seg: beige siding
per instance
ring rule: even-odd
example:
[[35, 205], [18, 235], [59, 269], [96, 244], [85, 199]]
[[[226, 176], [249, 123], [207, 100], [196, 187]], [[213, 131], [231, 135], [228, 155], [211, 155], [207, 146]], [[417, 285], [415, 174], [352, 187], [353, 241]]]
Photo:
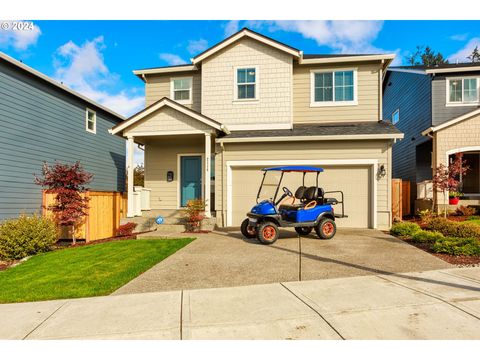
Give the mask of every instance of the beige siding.
[[[434, 136], [433, 149], [434, 154], [433, 161], [434, 167], [438, 166], [442, 163], [446, 165], [448, 162], [447, 153], [453, 150], [468, 147], [477, 147], [480, 151], [480, 114], [469, 119], [465, 120], [436, 132]], [[438, 203], [443, 203], [443, 195], [438, 196]]]
[[[336, 122], [343, 121], [347, 122], [358, 121], [379, 121], [379, 109], [380, 83], [379, 79], [381, 63], [370, 63], [364, 64], [358, 63], [352, 64], [314, 66], [298, 65], [294, 66], [293, 71], [293, 121], [297, 123]], [[336, 106], [314, 107], [310, 107], [311, 93], [311, 70], [319, 70], [334, 69], [357, 69], [357, 77], [358, 105], [346, 106]]]
[[[216, 198], [217, 220], [219, 224], [226, 224], [226, 178], [225, 167], [225, 162], [233, 160], [317, 160], [344, 159], [377, 159], [379, 164], [384, 164], [386, 169], [390, 169], [391, 149], [390, 141], [380, 141], [351, 141], [303, 142], [256, 144], [225, 144], [225, 151], [222, 158], [222, 154], [216, 154]], [[389, 187], [391, 172], [385, 177], [377, 180], [377, 227], [385, 229], [390, 226], [390, 191]], [[356, 182], [355, 178], [351, 178], [352, 186]], [[258, 189], [248, 189], [255, 193]]]
[[145, 133], [155, 133], [161, 131], [194, 131], [198, 130], [203, 131], [211, 131], [211, 127], [176, 110], [166, 106], [144, 118], [139, 122], [135, 124], [124, 133], [125, 136], [134, 136], [141, 133], [145, 135]]
[[440, 163], [447, 164], [447, 152], [456, 149], [473, 146], [480, 146], [480, 115], [476, 116], [458, 123], [452, 126], [448, 127], [436, 132], [436, 165], [437, 167]]
[[[145, 147], [145, 187], [151, 189], [151, 209], [177, 209], [178, 189], [178, 181], [179, 177], [178, 168], [178, 154], [203, 154], [205, 147], [204, 142], [206, 138], [202, 135], [191, 135], [193, 136], [171, 137], [159, 137], [154, 140], [150, 140]], [[166, 181], [167, 171], [174, 171], [174, 181], [170, 182]]]
[[[202, 113], [216, 120], [233, 127], [242, 125], [275, 124], [287, 125], [291, 124], [292, 108], [292, 56], [251, 39], [243, 39], [220, 51], [202, 63]], [[259, 96], [259, 101], [234, 101], [235, 73], [235, 68], [241, 66], [258, 66], [258, 84], [257, 89]]]
[[192, 73], [174, 73], [163, 75], [162, 74], [156, 75], [147, 75], [147, 82], [145, 85], [145, 90], [146, 106], [148, 106], [164, 97], [171, 98], [171, 93], [170, 82], [171, 78], [193, 76], [192, 91], [192, 104], [186, 106], [198, 112], [201, 112], [201, 75], [200, 71]]

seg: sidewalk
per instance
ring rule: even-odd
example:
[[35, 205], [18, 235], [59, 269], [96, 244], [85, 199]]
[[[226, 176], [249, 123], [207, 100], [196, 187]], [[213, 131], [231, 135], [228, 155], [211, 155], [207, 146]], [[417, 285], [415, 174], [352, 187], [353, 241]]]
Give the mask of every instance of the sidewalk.
[[245, 286], [241, 287], [191, 290], [124, 295], [68, 300], [0, 305], [0, 339], [480, 339], [480, 268], [461, 268], [401, 274], [369, 276]]

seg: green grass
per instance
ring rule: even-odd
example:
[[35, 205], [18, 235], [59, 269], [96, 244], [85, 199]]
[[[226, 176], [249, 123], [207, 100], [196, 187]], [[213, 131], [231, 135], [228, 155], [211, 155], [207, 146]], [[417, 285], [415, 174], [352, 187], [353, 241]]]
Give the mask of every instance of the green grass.
[[20, 302], [108, 295], [123, 285], [194, 240], [193, 238], [184, 238], [180, 239], [165, 239], [125, 240], [65, 249], [34, 256], [27, 261], [15, 267], [0, 272], [0, 303]]
[[465, 222], [478, 225], [480, 226], [480, 218], [473, 218], [475, 219], [466, 220]]

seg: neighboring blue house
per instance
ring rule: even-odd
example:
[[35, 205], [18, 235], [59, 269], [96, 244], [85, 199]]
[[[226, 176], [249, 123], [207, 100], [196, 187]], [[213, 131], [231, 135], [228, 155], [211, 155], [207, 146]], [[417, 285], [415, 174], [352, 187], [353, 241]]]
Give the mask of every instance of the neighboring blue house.
[[[440, 164], [448, 164], [458, 152], [462, 152], [470, 171], [461, 180], [462, 191], [465, 195], [464, 204], [475, 205], [480, 203], [480, 63], [461, 63], [459, 64], [447, 64], [433, 67], [417, 66], [392, 67], [388, 69], [384, 79], [383, 96], [383, 119], [392, 121], [398, 129], [405, 134], [404, 139], [394, 144], [392, 157], [393, 177], [408, 180], [412, 183], [411, 192], [413, 201], [416, 195], [416, 183], [432, 179], [433, 169]], [[439, 202], [443, 200], [440, 195]]]
[[20, 62], [0, 52], [0, 214], [0, 219], [15, 217], [22, 213], [33, 213], [41, 210], [42, 201], [41, 188], [34, 184], [34, 173], [40, 175], [43, 162], [53, 163], [57, 161], [72, 163], [79, 160], [86, 170], [94, 174], [94, 179], [89, 186], [92, 190], [125, 191], [125, 140], [118, 136], [113, 136], [107, 131], [125, 118], [122, 116], [92, 101]]

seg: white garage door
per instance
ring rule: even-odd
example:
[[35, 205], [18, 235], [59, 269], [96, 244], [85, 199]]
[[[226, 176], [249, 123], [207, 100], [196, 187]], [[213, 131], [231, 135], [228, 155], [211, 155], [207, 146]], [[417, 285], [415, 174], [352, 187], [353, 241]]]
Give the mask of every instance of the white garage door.
[[[370, 166], [322, 166], [326, 170], [319, 176], [319, 184], [325, 191], [340, 190], [344, 192], [345, 212], [349, 218], [337, 219], [337, 226], [366, 228], [371, 226], [371, 192], [372, 183]], [[255, 202], [258, 189], [263, 177], [262, 167], [233, 167], [232, 172], [232, 226], [239, 226]], [[273, 197], [280, 173], [274, 172], [267, 174], [266, 183], [259, 200]], [[302, 175], [297, 173], [285, 173], [281, 186], [287, 186], [293, 193], [302, 183]], [[315, 185], [315, 175], [311, 173], [306, 175], [305, 182], [306, 187]], [[341, 207], [337, 204], [335, 211], [340, 214]], [[283, 192], [279, 189], [279, 195]], [[336, 197], [336, 193], [330, 196]]]

